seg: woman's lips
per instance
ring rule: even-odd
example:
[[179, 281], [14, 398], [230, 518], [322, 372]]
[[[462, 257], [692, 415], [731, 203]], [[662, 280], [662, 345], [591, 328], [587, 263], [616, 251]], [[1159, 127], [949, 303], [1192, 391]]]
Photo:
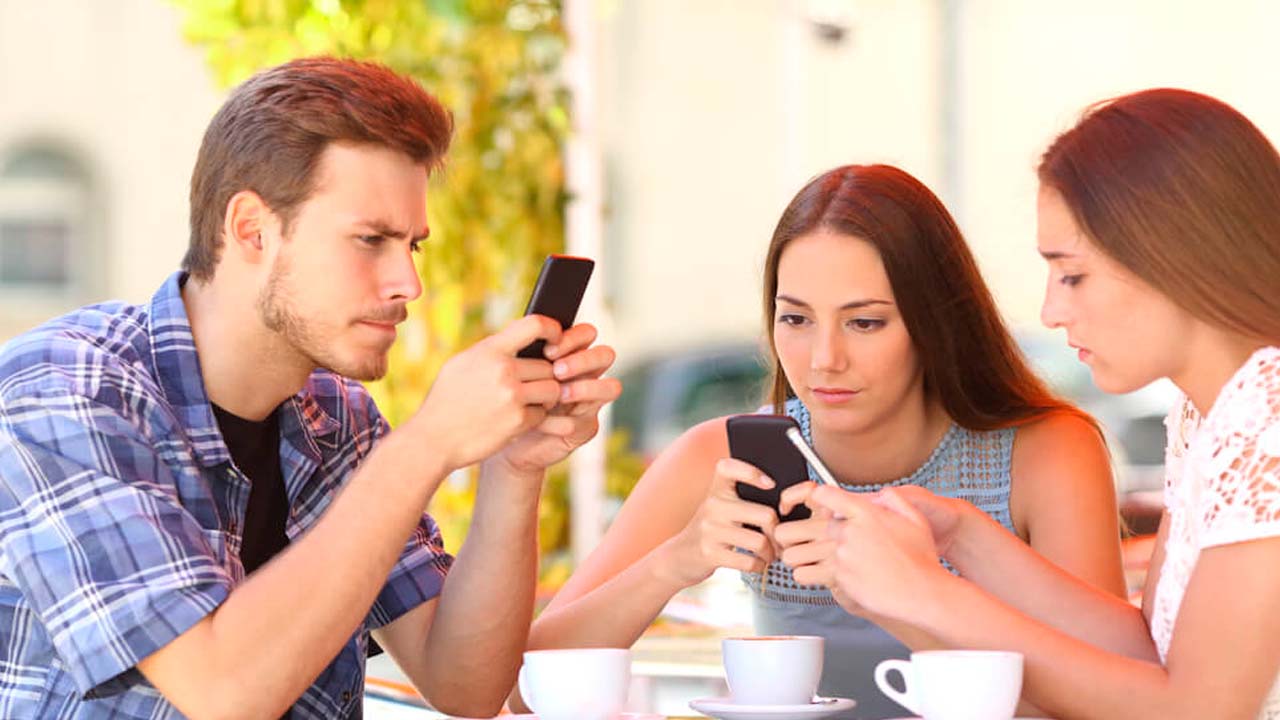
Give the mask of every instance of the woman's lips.
[[833, 404], [840, 404], [850, 402], [858, 393], [858, 391], [839, 388], [831, 388], [824, 387], [820, 388], [811, 388], [811, 391], [816, 398], [824, 403]]

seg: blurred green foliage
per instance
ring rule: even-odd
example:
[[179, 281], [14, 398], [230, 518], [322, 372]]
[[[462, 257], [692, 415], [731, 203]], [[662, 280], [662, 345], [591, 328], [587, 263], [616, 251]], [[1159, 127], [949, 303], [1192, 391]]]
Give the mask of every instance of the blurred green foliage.
[[[444, 170], [433, 178], [427, 193], [432, 234], [418, 262], [425, 288], [391, 353], [388, 377], [369, 387], [393, 427], [416, 410], [445, 359], [519, 314], [545, 255], [563, 250], [566, 195], [562, 149], [568, 127], [568, 95], [558, 71], [567, 45], [558, 0], [172, 0], [182, 15], [184, 37], [204, 51], [213, 75], [223, 87], [233, 86], [258, 70], [299, 56], [328, 55], [374, 60], [417, 79], [454, 113], [456, 130]], [[456, 551], [465, 536], [474, 497], [474, 476], [462, 472], [443, 485], [430, 509], [442, 527], [449, 549]], [[544, 551], [567, 544], [567, 470], [553, 468], [545, 492], [540, 530]], [[629, 488], [637, 475], [622, 445], [611, 443], [618, 468], [630, 468], [630, 480], [609, 481]]]

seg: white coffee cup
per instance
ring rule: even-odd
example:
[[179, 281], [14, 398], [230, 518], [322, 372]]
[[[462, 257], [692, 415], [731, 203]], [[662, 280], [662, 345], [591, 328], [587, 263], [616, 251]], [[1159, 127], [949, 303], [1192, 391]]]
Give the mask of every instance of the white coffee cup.
[[524, 702], [543, 720], [612, 720], [624, 710], [629, 692], [631, 665], [630, 650], [611, 648], [586, 648], [580, 649], [537, 650], [524, 652], [524, 663], [518, 675], [518, 686]]
[[824, 639], [816, 636], [763, 636], [759, 637], [728, 638], [722, 641], [723, 662], [732, 702], [747, 705], [795, 705], [808, 704], [813, 701], [822, 674]]
[[[890, 659], [881, 662], [875, 669], [875, 683], [884, 694], [926, 720], [1012, 720], [1020, 697], [1023, 669], [1023, 656], [1017, 652], [943, 650], [911, 653], [911, 660]], [[901, 692], [888, 683], [888, 674], [896, 670], [901, 674], [907, 692]]]

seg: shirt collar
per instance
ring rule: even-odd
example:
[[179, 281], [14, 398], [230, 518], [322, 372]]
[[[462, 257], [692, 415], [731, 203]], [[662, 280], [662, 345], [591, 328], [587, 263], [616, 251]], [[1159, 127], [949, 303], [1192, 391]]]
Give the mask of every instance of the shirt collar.
[[[181, 290], [189, 275], [179, 270], [168, 277], [152, 298], [148, 317], [150, 342], [155, 374], [163, 392], [192, 444], [198, 462], [205, 468], [230, 462], [230, 455], [220, 432], [204, 386], [198, 354]], [[282, 423], [281, 427], [287, 439], [301, 452], [320, 460], [316, 438], [332, 435], [340, 429], [341, 423], [326, 412], [309, 390], [309, 385], [287, 401], [297, 413], [300, 423]]]

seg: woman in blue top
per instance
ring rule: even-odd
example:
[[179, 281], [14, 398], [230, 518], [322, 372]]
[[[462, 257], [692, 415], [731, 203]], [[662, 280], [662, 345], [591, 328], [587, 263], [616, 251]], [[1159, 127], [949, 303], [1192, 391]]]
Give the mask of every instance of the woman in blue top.
[[[774, 369], [770, 405], [793, 417], [844, 488], [858, 493], [911, 484], [970, 502], [1068, 572], [1117, 595], [1124, 595], [1116, 504], [1107, 450], [1091, 418], [1051, 394], [1018, 352], [953, 218], [927, 188], [899, 168], [878, 165], [839, 167], [813, 180], [794, 198], [781, 217], [765, 258], [764, 315]], [[677, 591], [706, 579], [718, 567], [741, 569], [754, 592], [756, 626], [762, 634], [821, 634], [827, 639], [821, 694], [856, 698], [855, 718], [901, 716], [901, 708], [874, 689], [871, 669], [881, 660], [933, 645], [931, 639], [905, 626], [872, 622], [844, 611], [825, 588], [800, 586], [777, 558], [775, 511], [736, 498], [735, 481], [769, 487], [773, 482], [753, 467], [729, 458], [724, 417], [687, 430], [645, 473], [605, 537], [532, 626], [529, 647], [630, 646]]]

